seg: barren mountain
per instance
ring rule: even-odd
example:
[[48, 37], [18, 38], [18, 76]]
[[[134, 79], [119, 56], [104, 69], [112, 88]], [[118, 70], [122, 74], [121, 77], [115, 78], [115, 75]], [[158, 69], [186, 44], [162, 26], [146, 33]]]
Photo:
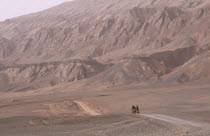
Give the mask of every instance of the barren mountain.
[[67, 2], [47, 10], [7, 20], [0, 23], [0, 90], [5, 91], [15, 90], [17, 91], [33, 89], [54, 85], [65, 82], [71, 82], [83, 79], [88, 79], [84, 81], [92, 84], [103, 84], [110, 85], [125, 84], [133, 82], [146, 82], [154, 81], [177, 82], [182, 83], [201, 79], [206, 80], [210, 78], [210, 73], [208, 69], [209, 64], [210, 36], [210, 0], [109, 0], [76, 0], [71, 2]]

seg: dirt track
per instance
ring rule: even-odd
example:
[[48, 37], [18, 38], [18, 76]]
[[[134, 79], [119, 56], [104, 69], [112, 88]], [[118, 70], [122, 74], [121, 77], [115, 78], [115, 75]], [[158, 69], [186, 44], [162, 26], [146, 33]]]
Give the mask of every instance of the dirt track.
[[169, 116], [157, 114], [147, 114], [149, 115], [143, 114], [145, 115], [141, 115], [147, 117], [152, 118], [163, 121], [170, 123], [174, 125], [185, 126], [183, 125], [187, 126], [200, 127], [205, 126], [205, 124], [203, 123], [197, 123], [185, 120], [182, 119]]
[[[91, 89], [85, 92], [82, 90], [69, 89], [65, 90], [61, 93], [55, 93], [55, 95], [48, 95], [52, 93], [49, 88], [49, 93], [42, 93], [30, 94], [18, 96], [18, 92], [13, 95], [1, 95], [0, 116], [0, 131], [3, 136], [21, 136], [25, 135], [30, 136], [96, 136], [113, 136], [117, 135], [126, 136], [178, 136], [210, 136], [210, 129], [208, 125], [209, 121], [209, 102], [208, 98], [209, 86], [197, 87], [179, 87], [153, 88], [153, 87], [144, 89], [137, 86], [126, 87], [122, 87], [98, 90]], [[130, 114], [130, 106], [133, 104], [139, 104], [142, 115], [134, 115]], [[12, 100], [6, 99], [8, 96], [13, 98]], [[165, 99], [167, 99], [167, 103], [165, 103]], [[103, 109], [103, 113], [99, 111]]]
[[[140, 116], [142, 116], [155, 119], [157, 120], [164, 121], [168, 123], [170, 123], [174, 125], [183, 126], [188, 126], [197, 127], [208, 126], [206, 125], [210, 126], [209, 124], [202, 123], [198, 123], [185, 120], [178, 118], [165, 115], [157, 114], [140, 114]], [[103, 115], [96, 112], [86, 105], [84, 102], [80, 101], [73, 101], [76, 103], [88, 114], [94, 116], [99, 115]]]
[[[207, 124], [202, 123], [198, 123], [189, 121], [174, 117], [158, 114], [139, 114], [142, 116], [155, 119], [162, 121], [164, 121], [168, 123], [170, 123], [174, 125], [183, 126], [185, 125], [186, 126], [201, 127], [207, 125]], [[85, 104], [84, 102], [80, 101], [73, 101], [76, 103], [80, 106], [81, 106], [81, 107], [85, 112], [86, 113], [93, 116], [99, 115], [103, 115], [96, 112]]]
[[90, 115], [94, 115], [93, 116], [97, 115], [101, 115], [101, 114], [96, 112], [89, 107], [83, 102], [81, 101], [73, 101], [76, 103], [87, 113]]

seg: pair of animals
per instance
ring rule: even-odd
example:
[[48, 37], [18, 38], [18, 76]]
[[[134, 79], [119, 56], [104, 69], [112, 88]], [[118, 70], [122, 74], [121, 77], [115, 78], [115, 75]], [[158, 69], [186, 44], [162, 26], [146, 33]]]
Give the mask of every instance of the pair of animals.
[[140, 112], [138, 105], [135, 106], [133, 105], [131, 110], [133, 114], [139, 114]]

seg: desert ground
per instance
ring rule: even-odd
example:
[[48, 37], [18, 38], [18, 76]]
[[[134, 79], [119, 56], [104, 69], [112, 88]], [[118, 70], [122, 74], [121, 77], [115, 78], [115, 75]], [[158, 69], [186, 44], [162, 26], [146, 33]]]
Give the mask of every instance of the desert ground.
[[[90, 86], [86, 88], [82, 88], [74, 85], [63, 84], [59, 86], [47, 88], [41, 90], [22, 92], [8, 92], [1, 93], [0, 102], [1, 100], [0, 111], [0, 130], [2, 136], [117, 136], [115, 135], [125, 136], [206, 136], [210, 135], [210, 90], [210, 85], [206, 83], [190, 83], [192, 84], [175, 85], [158, 84], [150, 85], [135, 84], [105, 88], [107, 87], [95, 88]], [[132, 105], [139, 105], [140, 109], [140, 114], [132, 114], [130, 110]]]
[[[0, 22], [0, 136], [210, 136], [210, 39], [210, 0], [73, 0], [39, 12], [10, 19]], [[131, 114], [131, 105], [139, 105], [141, 114]]]

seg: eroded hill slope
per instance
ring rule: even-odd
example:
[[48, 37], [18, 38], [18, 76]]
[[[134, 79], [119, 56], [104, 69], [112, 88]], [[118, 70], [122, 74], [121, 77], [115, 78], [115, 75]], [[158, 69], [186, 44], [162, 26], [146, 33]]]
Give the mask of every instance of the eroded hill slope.
[[[0, 23], [0, 66], [6, 68], [0, 71], [1, 75], [1, 83], [0, 81], [1, 90], [11, 90], [22, 84], [27, 83], [32, 89], [31, 84], [35, 84], [35, 86], [48, 86], [63, 82], [70, 82], [91, 77], [91, 83], [114, 84], [123, 84], [137, 81], [142, 82], [154, 79], [158, 80], [164, 78], [168, 75], [174, 75], [175, 81], [180, 81], [180, 76], [170, 73], [176, 73], [176, 69], [182, 69], [182, 64], [186, 71], [191, 68], [191, 72], [198, 67], [202, 71], [208, 72], [204, 66], [199, 67], [198, 60], [194, 62], [197, 67], [185, 67], [187, 64], [195, 59], [202, 59], [210, 48], [210, 25], [210, 2], [207, 0], [192, 0], [188, 1], [184, 0], [119, 0], [76, 0], [72, 2], [68, 2], [44, 11], [4, 21]], [[91, 61], [96, 62], [89, 65], [80, 63], [63, 66], [61, 64], [72, 60], [81, 59], [89, 57]], [[200, 74], [198, 78], [189, 78], [188, 82], [202, 78], [206, 78], [205, 74]], [[54, 62], [59, 62], [59, 65], [54, 65]], [[88, 72], [92, 76], [85, 76]], [[60, 70], [62, 75], [57, 76]], [[21, 69], [16, 67], [21, 65]]]

